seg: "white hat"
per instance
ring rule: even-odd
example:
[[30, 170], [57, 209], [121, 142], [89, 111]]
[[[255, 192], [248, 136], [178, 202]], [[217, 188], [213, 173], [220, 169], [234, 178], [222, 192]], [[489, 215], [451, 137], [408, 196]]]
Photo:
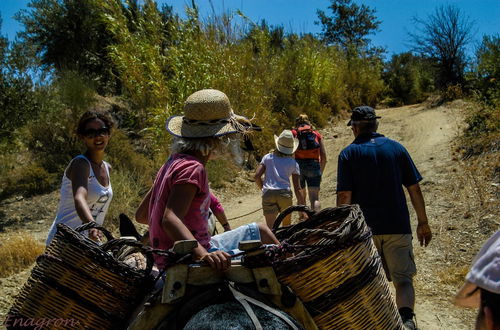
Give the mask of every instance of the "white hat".
[[477, 288], [480, 288], [489, 291], [493, 293], [500, 294], [500, 229], [495, 234], [494, 233], [483, 246], [473, 261], [472, 266], [469, 272], [466, 276], [466, 281], [455, 297], [454, 302], [457, 305], [467, 307], [480, 307], [480, 297]]
[[276, 147], [281, 153], [290, 155], [293, 154], [298, 147], [299, 143], [298, 139], [294, 137], [292, 132], [289, 130], [284, 130], [280, 135], [279, 137], [275, 135], [274, 136]]

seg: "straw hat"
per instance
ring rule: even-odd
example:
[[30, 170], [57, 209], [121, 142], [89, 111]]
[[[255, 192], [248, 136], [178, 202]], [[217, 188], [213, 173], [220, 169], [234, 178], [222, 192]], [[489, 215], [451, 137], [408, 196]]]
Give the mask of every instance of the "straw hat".
[[234, 114], [229, 99], [223, 92], [212, 89], [203, 89], [192, 94], [186, 99], [184, 107], [184, 116], [173, 116], [167, 119], [166, 126], [166, 130], [171, 134], [178, 137], [191, 138], [216, 137], [232, 133], [242, 132], [249, 128], [241, 122], [249, 122], [245, 117]]
[[292, 132], [289, 130], [284, 130], [280, 135], [279, 137], [275, 135], [274, 136], [276, 147], [280, 152], [286, 154], [290, 155], [294, 153], [297, 148], [299, 144], [299, 143], [298, 139], [294, 137]]

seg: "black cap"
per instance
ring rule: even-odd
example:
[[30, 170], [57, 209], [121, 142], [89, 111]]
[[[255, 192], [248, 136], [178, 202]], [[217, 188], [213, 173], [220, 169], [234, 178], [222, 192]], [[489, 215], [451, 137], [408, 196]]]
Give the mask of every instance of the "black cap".
[[375, 116], [375, 111], [372, 107], [368, 106], [361, 106], [354, 108], [352, 111], [351, 118], [347, 124], [347, 126], [351, 126], [352, 121], [360, 121], [373, 120], [381, 118], [380, 116]]

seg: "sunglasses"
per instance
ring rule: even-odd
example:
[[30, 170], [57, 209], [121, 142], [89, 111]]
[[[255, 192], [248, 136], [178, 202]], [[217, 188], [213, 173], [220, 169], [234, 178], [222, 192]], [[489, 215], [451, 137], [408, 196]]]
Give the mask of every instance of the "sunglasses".
[[86, 129], [83, 133], [82, 135], [88, 138], [94, 138], [100, 136], [105, 136], [110, 134], [110, 129], [107, 127], [101, 127], [103, 128], [95, 129]]

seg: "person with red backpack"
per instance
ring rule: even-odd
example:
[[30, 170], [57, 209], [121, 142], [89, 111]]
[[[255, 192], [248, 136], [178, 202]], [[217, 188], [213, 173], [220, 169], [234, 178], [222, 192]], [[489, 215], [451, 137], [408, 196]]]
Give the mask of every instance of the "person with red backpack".
[[[321, 207], [319, 200], [319, 195], [321, 179], [325, 167], [327, 162], [327, 157], [321, 134], [314, 129], [307, 115], [301, 114], [296, 118], [295, 123], [296, 128], [292, 130], [293, 135], [299, 140], [299, 145], [295, 153], [295, 157], [300, 169], [300, 182], [301, 186], [305, 191], [306, 184], [311, 208], [316, 211], [320, 211]], [[303, 195], [307, 195], [304, 190]]]

